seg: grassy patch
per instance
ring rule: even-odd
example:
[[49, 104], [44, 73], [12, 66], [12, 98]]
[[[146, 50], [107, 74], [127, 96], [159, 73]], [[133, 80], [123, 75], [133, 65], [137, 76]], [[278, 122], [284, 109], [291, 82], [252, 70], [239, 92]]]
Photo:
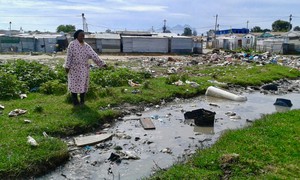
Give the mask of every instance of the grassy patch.
[[268, 115], [261, 119], [254, 122], [252, 126], [239, 130], [232, 130], [228, 131], [210, 148], [204, 150], [200, 150], [185, 164], [178, 164], [171, 168], [166, 172], [161, 172], [150, 179], [218, 179], [222, 178], [239, 179], [294, 179], [300, 177], [300, 146], [299, 142], [300, 138], [300, 123], [299, 118], [300, 114], [300, 110], [293, 110], [293, 111]]

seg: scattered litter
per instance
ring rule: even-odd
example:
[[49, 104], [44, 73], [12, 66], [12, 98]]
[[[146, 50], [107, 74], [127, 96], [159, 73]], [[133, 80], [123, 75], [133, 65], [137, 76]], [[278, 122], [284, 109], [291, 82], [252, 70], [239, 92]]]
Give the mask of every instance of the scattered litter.
[[137, 160], [141, 158], [138, 156], [137, 155], [135, 152], [131, 151], [123, 151], [121, 152], [122, 156], [122, 159], [130, 159]]
[[120, 155], [119, 155], [115, 153], [111, 153], [110, 157], [107, 159], [113, 162], [119, 160], [120, 160]]
[[160, 152], [165, 153], [172, 154], [172, 150], [171, 149], [167, 147], [167, 148], [161, 150]]
[[13, 117], [21, 115], [26, 113], [28, 111], [20, 109], [16, 109], [12, 111], [8, 114], [10, 116], [8, 117]]
[[212, 103], [211, 103], [208, 105], [216, 107], [221, 107], [219, 105]]
[[23, 99], [27, 98], [27, 95], [25, 94], [21, 94], [19, 95], [21, 99]]
[[278, 89], [278, 85], [276, 84], [266, 84], [268, 85], [264, 85], [263, 84], [262, 89], [270, 91], [277, 91]]
[[237, 114], [235, 112], [229, 111], [225, 113], [227, 116], [235, 116]]
[[49, 135], [45, 132], [43, 132], [43, 136], [46, 138], [49, 138]]
[[95, 135], [80, 137], [74, 138], [75, 144], [78, 146], [83, 146], [96, 143], [103, 141], [110, 138], [113, 135], [108, 133], [107, 134], [103, 134]]
[[218, 88], [217, 87], [209, 86], [207, 89], [206, 93], [204, 94], [207, 96], [211, 96], [216, 97], [223, 98], [235, 101], [247, 101], [247, 97], [245, 96], [240, 96], [226, 91]]
[[192, 87], [196, 88], [200, 86], [198, 83], [191, 81], [186, 80], [185, 83], [190, 85]]
[[128, 84], [132, 87], [137, 87], [141, 86], [141, 84], [135, 83], [131, 80], [128, 80]]
[[177, 86], [183, 86], [185, 84], [180, 80], [177, 81], [171, 84], [173, 84]]
[[216, 61], [220, 58], [219, 57], [217, 53], [215, 53], [211, 55], [210, 60], [211, 61]]
[[273, 104], [276, 105], [286, 107], [292, 107], [293, 103], [292, 105], [291, 100], [282, 98], [277, 98], [275, 103]]
[[200, 126], [212, 126], [214, 125], [215, 115], [217, 113], [208, 110], [202, 109], [197, 109], [195, 110], [186, 112], [185, 114], [184, 112], [184, 118], [187, 119], [194, 119], [194, 121], [195, 125]]
[[31, 123], [32, 121], [28, 119], [25, 119], [24, 122], [27, 123]]
[[146, 130], [150, 130], [155, 129], [155, 127], [153, 123], [150, 118], [144, 118], [140, 119], [140, 122], [144, 129]]
[[32, 146], [38, 146], [38, 144], [34, 138], [30, 136], [27, 136], [27, 142]]
[[236, 115], [228, 117], [233, 120], [237, 120], [241, 119], [241, 116]]

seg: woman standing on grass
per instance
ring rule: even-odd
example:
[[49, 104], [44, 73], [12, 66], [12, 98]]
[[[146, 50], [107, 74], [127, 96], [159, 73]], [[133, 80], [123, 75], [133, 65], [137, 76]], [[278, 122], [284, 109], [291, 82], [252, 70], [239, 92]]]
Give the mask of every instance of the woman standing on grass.
[[[89, 80], [89, 63], [87, 62], [91, 59], [100, 67], [106, 67], [105, 62], [100, 59], [95, 51], [91, 47], [91, 46], [84, 42], [84, 30], [77, 30], [74, 34], [74, 40], [68, 45], [67, 55], [64, 66], [65, 69], [68, 74], [68, 88], [71, 93], [72, 97], [73, 105], [76, 106], [84, 104], [84, 100], [85, 94], [88, 90]], [[78, 94], [80, 94], [80, 103], [78, 98]]]

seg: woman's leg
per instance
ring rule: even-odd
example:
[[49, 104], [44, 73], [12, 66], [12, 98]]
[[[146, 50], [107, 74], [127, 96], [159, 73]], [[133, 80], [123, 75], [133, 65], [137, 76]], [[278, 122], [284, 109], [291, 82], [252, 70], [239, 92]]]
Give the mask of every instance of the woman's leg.
[[84, 105], [85, 99], [85, 93], [80, 93], [80, 104], [83, 105]]
[[74, 107], [75, 106], [79, 105], [78, 97], [76, 96], [78, 96], [77, 93], [71, 93], [72, 95], [72, 99]]

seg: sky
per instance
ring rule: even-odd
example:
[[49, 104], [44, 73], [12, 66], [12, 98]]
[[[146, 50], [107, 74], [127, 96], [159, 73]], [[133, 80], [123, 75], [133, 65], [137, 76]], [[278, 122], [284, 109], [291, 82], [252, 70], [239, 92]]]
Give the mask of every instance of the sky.
[[220, 30], [234, 28], [252, 28], [257, 25], [263, 29], [272, 29], [272, 23], [277, 20], [289, 21], [291, 14], [292, 16], [291, 23], [293, 27], [300, 26], [300, 0], [294, 0], [284, 1], [282, 0], [0, 0], [0, 30], [21, 30], [28, 31], [55, 32], [58, 25], [73, 25], [78, 29], [83, 29], [82, 12], [86, 21], [89, 32], [103, 32], [109, 29], [113, 31], [131, 30], [134, 31], [149, 31], [153, 29], [156, 32], [162, 32], [162, 28], [165, 20], [167, 27], [173, 27], [177, 25], [188, 25], [199, 33], [205, 33], [211, 29], [215, 29], [217, 24]]

